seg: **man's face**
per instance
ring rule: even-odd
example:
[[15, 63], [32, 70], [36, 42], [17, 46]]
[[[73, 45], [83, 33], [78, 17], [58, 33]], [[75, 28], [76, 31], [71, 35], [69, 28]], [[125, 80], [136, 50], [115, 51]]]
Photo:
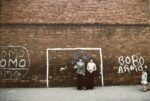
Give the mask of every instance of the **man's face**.
[[90, 59], [90, 62], [93, 62], [93, 59]]
[[79, 62], [82, 62], [82, 59], [79, 59]]

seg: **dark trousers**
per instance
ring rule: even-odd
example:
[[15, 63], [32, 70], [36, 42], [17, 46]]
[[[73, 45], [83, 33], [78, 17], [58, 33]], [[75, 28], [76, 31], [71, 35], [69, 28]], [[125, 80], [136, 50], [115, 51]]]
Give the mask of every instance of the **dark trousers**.
[[83, 83], [84, 83], [83, 79], [83, 75], [79, 74], [77, 74], [77, 89], [80, 90], [81, 90], [84, 85]]
[[93, 89], [94, 87], [94, 77], [93, 73], [89, 73], [88, 71], [87, 75], [87, 79], [86, 82], [87, 80], [86, 85], [86, 89]]

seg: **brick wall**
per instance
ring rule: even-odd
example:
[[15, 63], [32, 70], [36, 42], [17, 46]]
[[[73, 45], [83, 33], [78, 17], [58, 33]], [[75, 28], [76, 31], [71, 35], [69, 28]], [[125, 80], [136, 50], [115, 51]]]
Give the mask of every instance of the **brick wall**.
[[[105, 85], [119, 85], [140, 84], [141, 69], [146, 65], [150, 66], [150, 50], [150, 40], [149, 42], [150, 35], [149, 4], [149, 0], [0, 0], [0, 87], [10, 87], [14, 86], [19, 87], [46, 87], [46, 48], [83, 48], [87, 47], [94, 48], [102, 48], [103, 61], [104, 73], [104, 81]], [[73, 67], [72, 60], [74, 63], [73, 57], [79, 56], [88, 57], [93, 57], [97, 65], [98, 69], [95, 73], [95, 81], [96, 85], [101, 85], [101, 76], [99, 76], [100, 68], [99, 63], [100, 65], [99, 53], [96, 51], [80, 51], [76, 52], [72, 51], [61, 52], [63, 51], [55, 52], [49, 51], [49, 58], [53, 57], [54, 61], [50, 64], [49, 76], [50, 86], [75, 86], [76, 77], [75, 72], [72, 67]], [[67, 65], [68, 68], [61, 71], [61, 69]], [[55, 61], [58, 59], [60, 61]]]
[[1, 22], [4, 23], [80, 23], [100, 23], [115, 24], [119, 23], [124, 24], [146, 24], [150, 23], [149, 20], [149, 0], [31, 0], [1, 0]]
[[[120, 65], [118, 59], [121, 56], [130, 56], [135, 55], [139, 57], [141, 56], [145, 59], [144, 65], [150, 65], [149, 61], [150, 55], [150, 50], [149, 52], [150, 44], [149, 46], [150, 41], [149, 40], [150, 36], [149, 31], [150, 31], [149, 26], [141, 26], [121, 25], [123, 26], [118, 25], [114, 26], [115, 25], [35, 25], [19, 25], [2, 25], [0, 31], [1, 35], [0, 46], [23, 46], [27, 48], [30, 56], [31, 65], [30, 69], [28, 73], [23, 80], [25, 79], [29, 80], [29, 85], [25, 86], [45, 86], [44, 80], [46, 79], [46, 48], [59, 48], [61, 47], [66, 48], [70, 48], [82, 47], [80, 48], [89, 47], [93, 47], [102, 48], [104, 67], [104, 80], [106, 85], [135, 84], [140, 84], [140, 78], [141, 72], [139, 71], [137, 72], [133, 71], [130, 73], [127, 72], [119, 74], [118, 69]], [[71, 70], [62, 72], [55, 71], [54, 68], [50, 67], [50, 70], [56, 72], [56, 76], [50, 80], [50, 86], [71, 86], [75, 85], [75, 71]], [[97, 85], [101, 85], [101, 81], [98, 78], [98, 74], [96, 74], [96, 79], [95, 81]], [[53, 53], [57, 56], [64, 54], [66, 54], [66, 58], [70, 56], [65, 53], [59, 53], [61, 54]], [[39, 83], [33, 85], [35, 76]], [[64, 60], [59, 60], [57, 65], [63, 65], [58, 63]], [[68, 66], [69, 68], [73, 68], [69, 65]], [[98, 53], [93, 53], [93, 55]], [[97, 61], [97, 65], [99, 64]], [[96, 59], [99, 57], [95, 58]]]

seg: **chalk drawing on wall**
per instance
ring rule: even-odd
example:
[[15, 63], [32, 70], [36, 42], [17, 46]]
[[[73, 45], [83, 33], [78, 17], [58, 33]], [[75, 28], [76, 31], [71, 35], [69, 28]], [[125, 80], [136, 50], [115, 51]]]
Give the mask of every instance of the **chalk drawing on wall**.
[[[71, 60], [73, 65], [74, 64], [79, 60], [77, 59], [81, 58], [85, 61], [83, 62], [88, 62], [90, 59], [91, 58], [93, 57], [89, 54], [85, 53], [84, 52], [80, 58], [80, 53], [78, 52], [73, 52], [72, 55], [72, 60]], [[83, 51], [82, 50], [82, 52], [83, 52]]]
[[[64, 75], [67, 75], [63, 73], [69, 73], [71, 72], [67, 72], [73, 68], [74, 64], [78, 61], [79, 57], [83, 59], [84, 62], [89, 61], [89, 59], [93, 56], [94, 58], [93, 52], [96, 52], [97, 55], [96, 56], [99, 64], [98, 65], [100, 71], [99, 75], [101, 76], [100, 80], [102, 84], [103, 87], [104, 85], [103, 70], [103, 66], [102, 53], [101, 48], [48, 48], [46, 51], [46, 55], [47, 71], [46, 69], [47, 75], [46, 73], [47, 81], [47, 87], [49, 87], [51, 82], [50, 79], [51, 81], [54, 77], [54, 82], [57, 78], [58, 79], [56, 75], [56, 72]], [[59, 77], [62, 75], [57, 76]], [[91, 53], [92, 55], [92, 56], [90, 55]], [[57, 61], [58, 60], [60, 61]], [[73, 67], [70, 67], [71, 66]]]
[[3, 80], [11, 80], [20, 79], [26, 76], [29, 70], [30, 66], [30, 60], [28, 50], [23, 46], [0, 46], [0, 79]]
[[141, 56], [133, 55], [131, 56], [120, 56], [118, 59], [119, 64], [118, 71], [119, 74], [126, 73], [132, 73], [133, 71], [138, 72], [142, 71], [145, 65], [144, 66], [145, 62], [145, 61], [143, 57]]
[[64, 67], [60, 67], [60, 72], [64, 71], [65, 69], [66, 71], [68, 67], [66, 66], [62, 66]]

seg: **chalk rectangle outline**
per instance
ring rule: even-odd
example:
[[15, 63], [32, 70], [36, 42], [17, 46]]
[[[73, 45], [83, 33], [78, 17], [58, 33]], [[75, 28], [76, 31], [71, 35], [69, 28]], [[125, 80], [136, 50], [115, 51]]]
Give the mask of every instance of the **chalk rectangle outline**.
[[49, 58], [48, 54], [49, 56], [48, 52], [51, 51], [55, 50], [55, 51], [59, 50], [57, 51], [61, 50], [65, 50], [63, 51], [68, 50], [95, 50], [99, 51], [100, 59], [100, 67], [101, 73], [100, 71], [101, 79], [102, 86], [104, 86], [104, 82], [103, 69], [103, 62], [102, 53], [102, 49], [100, 48], [47, 48], [46, 51], [46, 62], [47, 66], [46, 73], [46, 86], [49, 87]]

